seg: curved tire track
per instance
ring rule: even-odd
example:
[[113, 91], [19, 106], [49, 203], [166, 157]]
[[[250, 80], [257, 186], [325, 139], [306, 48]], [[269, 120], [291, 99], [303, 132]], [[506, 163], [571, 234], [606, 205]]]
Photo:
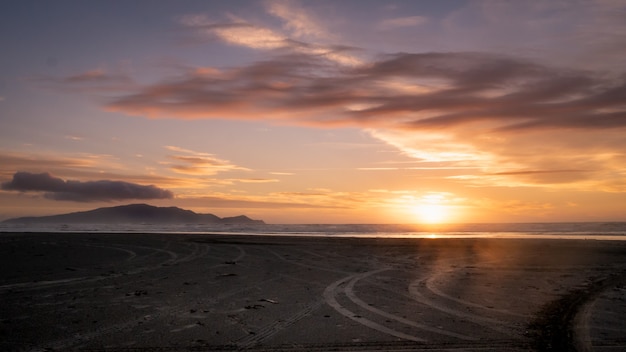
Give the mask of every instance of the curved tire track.
[[389, 268], [384, 268], [362, 273], [353, 274], [336, 281], [327, 287], [324, 291], [323, 295], [325, 302], [342, 315], [360, 324], [388, 335], [394, 336], [406, 340], [417, 342], [425, 342], [426, 340], [418, 337], [394, 330], [365, 318], [360, 317], [340, 304], [336, 298], [340, 290], [339, 287], [356, 278], [357, 279], [385, 271], [390, 270]]
[[345, 288], [345, 294], [350, 300], [362, 308], [383, 317], [397, 321], [406, 325], [414, 327], [423, 330], [438, 334], [465, 340], [472, 341], [477, 340], [476, 338], [436, 328], [415, 322], [399, 316], [392, 314], [371, 306], [357, 297], [354, 292], [354, 285], [359, 281], [378, 272], [376, 271], [365, 273], [369, 275], [362, 274], [352, 278]]

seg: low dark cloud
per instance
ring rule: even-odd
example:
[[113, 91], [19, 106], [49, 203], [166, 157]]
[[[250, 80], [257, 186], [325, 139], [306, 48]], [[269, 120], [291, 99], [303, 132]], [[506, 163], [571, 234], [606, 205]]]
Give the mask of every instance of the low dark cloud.
[[152, 185], [146, 186], [127, 182], [106, 180], [92, 181], [83, 181], [64, 180], [47, 173], [16, 172], [11, 181], [2, 183], [1, 187], [3, 190], [25, 192], [45, 192], [44, 195], [47, 199], [70, 201], [86, 202], [95, 201], [108, 201], [132, 199], [168, 199], [173, 197], [173, 193], [168, 190], [162, 189]]

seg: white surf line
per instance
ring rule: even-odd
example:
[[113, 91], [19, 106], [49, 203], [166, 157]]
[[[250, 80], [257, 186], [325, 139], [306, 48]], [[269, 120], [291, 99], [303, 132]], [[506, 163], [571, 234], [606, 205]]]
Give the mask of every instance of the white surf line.
[[425, 287], [433, 293], [439, 296], [456, 302], [464, 305], [486, 310], [523, 318], [528, 318], [529, 315], [520, 314], [511, 312], [507, 310], [500, 309], [487, 307], [483, 305], [460, 299], [449, 295], [434, 287], [433, 282], [437, 277], [437, 276], [427, 279], [425, 283]]
[[456, 333], [446, 330], [436, 328], [415, 322], [379, 309], [369, 305], [356, 296], [354, 292], [354, 286], [358, 281], [363, 279], [376, 273], [377, 272], [368, 272], [363, 274], [355, 276], [347, 285], [345, 289], [345, 293], [348, 298], [356, 304], [365, 309], [382, 316], [419, 329], [464, 340], [474, 341], [479, 339], [473, 337]]
[[421, 338], [400, 332], [361, 317], [357, 317], [356, 314], [342, 306], [335, 297], [341, 285], [357, 277], [364, 275], [370, 275], [390, 269], [388, 267], [367, 272], [350, 275], [337, 281], [326, 287], [324, 291], [323, 296], [327, 304], [328, 304], [338, 312], [348, 318], [358, 323], [383, 333], [403, 339], [418, 342], [426, 342], [426, 340]]
[[417, 301], [440, 311], [459, 317], [463, 318], [469, 321], [486, 327], [492, 330], [500, 332], [509, 336], [514, 336], [516, 335], [512, 329], [508, 328], [504, 328], [501, 326], [509, 326], [509, 323], [504, 321], [465, 312], [445, 306], [426, 297], [419, 291], [419, 286], [425, 279], [415, 280], [409, 284], [408, 290], [411, 296]]

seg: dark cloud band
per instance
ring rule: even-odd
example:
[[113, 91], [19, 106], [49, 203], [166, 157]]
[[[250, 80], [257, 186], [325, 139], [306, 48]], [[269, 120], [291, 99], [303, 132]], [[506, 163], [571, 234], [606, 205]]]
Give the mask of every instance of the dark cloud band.
[[3, 190], [26, 192], [45, 192], [44, 196], [49, 199], [57, 200], [87, 202], [92, 201], [106, 201], [132, 199], [167, 199], [173, 197], [173, 193], [168, 190], [162, 189], [152, 185], [142, 185], [120, 181], [103, 180], [82, 182], [82, 181], [63, 180], [48, 173], [40, 173], [18, 172], [13, 175], [13, 180], [1, 184]]
[[487, 123], [492, 131], [542, 130], [559, 128], [574, 129], [600, 129], [626, 127], [626, 76], [609, 79], [597, 73], [547, 66], [524, 59], [492, 54], [459, 52], [455, 53], [402, 53], [385, 56], [369, 64], [333, 71], [332, 62], [304, 55], [278, 57], [239, 68], [210, 75], [188, 72], [177, 79], [141, 88], [130, 94], [120, 96], [108, 104], [109, 109], [133, 115], [186, 118], [280, 119], [292, 123], [323, 126], [348, 125], [367, 127], [383, 127], [408, 130], [452, 128], [470, 123]]

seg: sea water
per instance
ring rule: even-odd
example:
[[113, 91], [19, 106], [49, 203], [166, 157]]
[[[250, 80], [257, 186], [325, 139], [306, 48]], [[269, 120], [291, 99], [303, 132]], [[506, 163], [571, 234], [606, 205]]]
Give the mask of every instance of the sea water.
[[6, 224], [0, 223], [0, 233], [17, 232], [73, 232], [96, 233], [173, 233], [251, 235], [333, 237], [369, 237], [404, 238], [537, 238], [616, 240], [626, 240], [626, 222], [563, 222], [559, 223], [475, 223], [436, 225], [426, 224], [267, 224], [262, 225], [168, 224], [145, 223], [141, 224]]

